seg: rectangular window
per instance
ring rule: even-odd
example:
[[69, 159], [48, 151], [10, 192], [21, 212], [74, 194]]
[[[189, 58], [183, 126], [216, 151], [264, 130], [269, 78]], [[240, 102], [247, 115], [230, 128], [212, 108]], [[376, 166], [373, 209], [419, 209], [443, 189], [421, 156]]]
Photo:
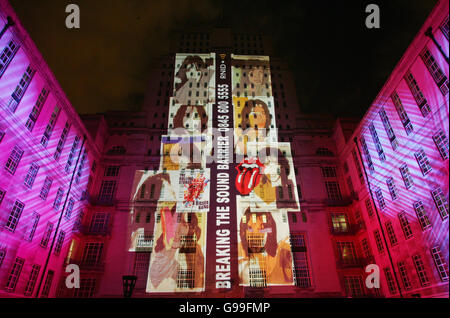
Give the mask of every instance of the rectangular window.
[[394, 180], [392, 177], [388, 177], [390, 178], [386, 179], [386, 183], [388, 187], [389, 192], [391, 196], [392, 200], [396, 200], [398, 197], [398, 195]]
[[0, 188], [0, 206], [2, 202], [6, 193], [6, 191]]
[[379, 207], [383, 210], [386, 206], [382, 192], [380, 188], [379, 188], [375, 190], [375, 194], [378, 202]]
[[383, 107], [382, 107], [379, 113], [380, 116], [387, 135], [392, 146], [393, 150], [396, 150], [398, 146], [398, 142], [396, 138], [396, 136], [393, 130], [388, 117]]
[[20, 146], [16, 145], [13, 149], [8, 159], [7, 160], [5, 167], [6, 170], [13, 175], [14, 175], [17, 168], [22, 157], [24, 152]]
[[51, 136], [55, 125], [59, 114], [60, 112], [60, 108], [57, 106], [56, 105], [47, 125], [41, 140], [41, 144], [45, 147], [46, 147]]
[[426, 46], [422, 51], [420, 55], [423, 61], [434, 80], [437, 85], [444, 96], [448, 93], [449, 89], [449, 82], [447, 77], [438, 64], [434, 57], [428, 49]]
[[398, 95], [395, 91], [391, 94], [391, 98], [396, 109], [398, 115], [407, 134], [408, 135], [413, 131], [413, 127], [411, 122], [406, 112]]
[[60, 231], [58, 234], [57, 240], [55, 246], [54, 253], [55, 255], [59, 255], [61, 251], [64, 242], [65, 236], [65, 232], [61, 230]]
[[95, 233], [99, 233], [104, 232], [108, 228], [109, 220], [109, 213], [101, 212], [95, 212], [93, 216], [91, 221], [90, 228], [91, 232]]
[[29, 65], [24, 73], [22, 77], [11, 96], [12, 98], [10, 103], [9, 106], [12, 112], [16, 111], [17, 107], [26, 91], [35, 73], [35, 70]]
[[297, 286], [301, 288], [307, 288], [311, 287], [311, 276], [309, 266], [307, 251], [304, 234], [295, 234], [291, 236], [291, 242], [293, 250], [294, 272], [295, 281]]
[[53, 204], [53, 208], [56, 210], [58, 210], [60, 207], [62, 200], [64, 192], [63, 188], [59, 187], [57, 192], [54, 203]]
[[36, 122], [38, 118], [49, 93], [48, 89], [44, 87], [41, 91], [32, 110], [29, 115], [29, 117], [25, 125], [27, 129], [31, 132], [33, 129]]
[[87, 150], [85, 149], [81, 158], [77, 173], [75, 180], [75, 183], [78, 184], [81, 177], [82, 172], [84, 168], [85, 163], [87, 158]]
[[412, 287], [408, 272], [405, 261], [400, 261], [397, 263], [399, 272], [402, 280], [403, 285], [405, 289], [406, 290], [410, 290]]
[[336, 181], [326, 181], [325, 183], [328, 196], [328, 199], [331, 200], [341, 200], [342, 198], [341, 192], [339, 187], [339, 183]]
[[398, 242], [394, 229], [393, 225], [391, 221], [387, 221], [385, 224], [386, 229], [390, 242], [391, 246], [394, 246], [398, 244]]
[[13, 265], [9, 276], [6, 284], [5, 289], [6, 290], [12, 293], [15, 289], [21, 273], [25, 260], [25, 259], [18, 257], [17, 256]]
[[428, 286], [430, 283], [424, 264], [420, 255], [418, 254], [412, 257], [414, 265], [415, 265], [416, 272], [417, 274], [422, 287]]
[[364, 184], [364, 177], [363, 173], [362, 168], [358, 159], [358, 158], [357, 154], [355, 150], [352, 150], [352, 154], [356, 169], [357, 170], [359, 179], [361, 184]]
[[345, 213], [333, 213], [331, 216], [331, 220], [333, 231], [336, 232], [340, 233], [340, 232], [344, 233], [348, 231], [348, 224], [347, 217]]
[[369, 151], [365, 140], [364, 137], [361, 137], [360, 141], [363, 151], [364, 155], [365, 155], [368, 167], [371, 171], [374, 171], [374, 166], [372, 161], [371, 156]]
[[385, 155], [380, 141], [375, 127], [372, 122], [369, 126], [369, 129], [379, 157], [382, 162], [386, 160], [386, 156]]
[[414, 202], [413, 206], [422, 229], [423, 230], [425, 230], [432, 226], [427, 215], [427, 213], [423, 204], [422, 201], [417, 201], [415, 202]]
[[74, 159], [76, 151], [77, 150], [80, 139], [80, 137], [79, 136], [75, 136], [75, 139], [72, 145], [72, 147], [69, 154], [67, 163], [65, 167], [66, 174], [67, 173], [68, 173], [70, 169]]
[[365, 200], [365, 204], [368, 216], [371, 217], [374, 215], [374, 212], [372, 204], [369, 197]]
[[180, 253], [178, 259], [179, 263], [180, 263], [177, 275], [177, 288], [183, 289], [187, 289], [194, 288], [195, 276], [195, 255], [190, 254]]
[[442, 219], [443, 220], [447, 218], [448, 217], [449, 209], [448, 201], [443, 192], [441, 188], [438, 187], [431, 191], [432, 196], [436, 206]]
[[445, 262], [445, 258], [443, 257], [439, 246], [436, 246], [431, 249], [431, 253], [437, 270], [442, 281], [448, 281], [449, 279], [449, 273], [447, 263]]
[[378, 229], [374, 231], [374, 237], [376, 242], [377, 248], [379, 253], [383, 253], [384, 251], [384, 247], [380, 233]]
[[36, 177], [38, 173], [40, 167], [36, 163], [32, 163], [29, 169], [25, 178], [24, 183], [27, 188], [31, 189], [34, 183]]
[[17, 200], [16, 200], [10, 214], [6, 223], [5, 228], [13, 232], [14, 232], [20, 219], [22, 213], [25, 206], [21, 201]]
[[404, 211], [402, 211], [402, 212], [398, 214], [399, 221], [403, 231], [405, 239], [408, 239], [412, 237], [413, 235], [410, 225], [410, 224], [406, 216], [406, 212]]
[[1, 248], [0, 251], [0, 269], [6, 256], [6, 250], [5, 248]]
[[116, 182], [115, 180], [111, 181], [104, 180], [103, 182], [102, 180], [101, 188], [100, 188], [98, 200], [101, 202], [111, 202], [113, 199], [116, 186]]
[[440, 130], [432, 136], [433, 140], [443, 160], [448, 159], [449, 155], [449, 141], [443, 130]]
[[115, 177], [119, 175], [120, 166], [107, 166], [105, 170], [104, 175], [106, 177]]
[[96, 243], [86, 243], [85, 247], [83, 251], [82, 262], [86, 264], [90, 264], [92, 265], [99, 264], [101, 259], [103, 248], [103, 243], [99, 243], [95, 242]]
[[333, 178], [337, 177], [336, 172], [336, 168], [334, 167], [323, 167], [321, 168], [323, 177], [328, 178]]
[[64, 215], [66, 219], [70, 219], [73, 209], [75, 202], [73, 198], [70, 198], [67, 204], [66, 211], [65, 210], [65, 215]]
[[51, 177], [46, 177], [46, 178], [40, 192], [40, 195], [39, 195], [42, 200], [46, 200], [47, 197], [51, 187], [53, 180]]
[[425, 117], [431, 112], [430, 106], [429, 106], [427, 101], [419, 87], [417, 82], [414, 77], [410, 71], [408, 71], [405, 76], [404, 78], [417, 104], [424, 118]]
[[355, 297], [359, 297], [364, 296], [364, 289], [361, 277], [359, 276], [344, 276], [344, 282], [346, 293], [348, 296]]
[[444, 21], [440, 27], [440, 28], [442, 32], [445, 36], [447, 39], [448, 41], [449, 39], [449, 18], [447, 15], [447, 17]]
[[383, 269], [385, 276], [386, 280], [390, 294], [395, 294], [397, 293], [397, 289], [395, 283], [394, 278], [391, 271], [388, 267], [386, 267]]
[[36, 212], [33, 212], [33, 213], [30, 219], [30, 224], [31, 226], [29, 232], [27, 233], [26, 240], [28, 241], [32, 241], [33, 238], [38, 224], [40, 219], [40, 215]]
[[409, 169], [406, 163], [404, 163], [399, 169], [406, 188], [407, 189], [411, 188], [414, 184], [413, 180], [410, 173]]
[[372, 254], [370, 246], [367, 238], [363, 238], [361, 242], [363, 254], [366, 259], [372, 258]]
[[31, 296], [33, 293], [39, 274], [41, 266], [37, 264], [33, 264], [31, 272], [27, 283], [24, 291], [24, 295], [27, 296]]
[[76, 298], [90, 298], [94, 297], [96, 286], [96, 279], [94, 278], [82, 278], [80, 281], [80, 288], [78, 288], [74, 289], [74, 293], [73, 297]]
[[337, 242], [337, 248], [340, 261], [344, 264], [354, 264], [356, 259], [356, 254], [353, 242]]
[[53, 279], [54, 275], [54, 271], [52, 270], [48, 270], [46, 279], [45, 280], [41, 295], [41, 298], [47, 298], [49, 295]]
[[432, 169], [429, 161], [423, 149], [420, 149], [420, 150], [414, 153], [415, 157], [422, 172], [424, 176], [429, 173]]
[[41, 240], [40, 245], [41, 247], [46, 248], [50, 239], [54, 224], [50, 222], [48, 222], [44, 233]]
[[3, 75], [7, 68], [10, 63], [14, 57], [20, 46], [16, 44], [15, 40], [10, 40], [7, 46], [3, 49], [1, 54], [0, 55], [0, 77]]
[[56, 150], [54, 154], [54, 159], [57, 160], [58, 160], [60, 156], [67, 138], [67, 136], [69, 132], [71, 126], [69, 122], [66, 122], [65, 126], [61, 134], [60, 139], [57, 146]]

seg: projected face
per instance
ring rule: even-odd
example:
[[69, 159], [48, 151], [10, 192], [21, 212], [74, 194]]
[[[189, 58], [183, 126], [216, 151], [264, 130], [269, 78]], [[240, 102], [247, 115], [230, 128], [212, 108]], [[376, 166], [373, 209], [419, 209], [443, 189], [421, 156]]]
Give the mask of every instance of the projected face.
[[190, 131], [199, 130], [201, 127], [201, 118], [199, 113], [195, 107], [191, 106], [189, 106], [186, 111], [185, 115], [183, 119], [183, 127]]
[[254, 84], [257, 85], [261, 85], [263, 82], [264, 76], [264, 72], [262, 69], [258, 68], [253, 68], [249, 73], [249, 81]]
[[200, 80], [201, 78], [202, 73], [201, 70], [197, 69], [197, 65], [192, 63], [192, 64], [187, 65], [187, 69], [186, 76], [188, 80], [192, 80], [196, 82]]
[[264, 108], [263, 107], [260, 103], [255, 106], [254, 106], [249, 114], [250, 127], [256, 127], [259, 129], [265, 128], [267, 119], [267, 115]]

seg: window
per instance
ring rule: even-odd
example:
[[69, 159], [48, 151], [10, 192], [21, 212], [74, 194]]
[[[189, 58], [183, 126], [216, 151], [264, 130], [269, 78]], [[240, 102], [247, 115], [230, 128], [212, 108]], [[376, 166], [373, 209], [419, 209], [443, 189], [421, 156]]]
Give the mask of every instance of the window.
[[365, 239], [362, 239], [361, 243], [363, 254], [366, 259], [372, 258], [372, 254], [370, 246], [367, 238], [363, 238]]
[[16, 44], [14, 40], [10, 40], [7, 46], [5, 47], [0, 55], [0, 77], [3, 75], [12, 59], [13, 59], [20, 46]]
[[406, 216], [406, 212], [404, 211], [402, 211], [402, 212], [398, 214], [399, 221], [403, 231], [405, 239], [408, 239], [412, 237], [413, 235], [409, 222]]
[[414, 153], [415, 157], [422, 172], [424, 176], [429, 173], [432, 169], [427, 156], [426, 155], [423, 149], [420, 149], [420, 150]]
[[425, 117], [431, 112], [430, 106], [428, 105], [427, 101], [419, 87], [414, 77], [410, 71], [408, 71], [405, 76], [404, 78], [422, 114], [424, 118]]
[[368, 216], [371, 217], [374, 215], [374, 212], [372, 204], [369, 197], [365, 200], [365, 204]]
[[41, 240], [40, 245], [41, 247], [46, 248], [50, 239], [54, 224], [50, 222], [48, 222], [44, 233]]
[[440, 67], [436, 61], [434, 57], [428, 49], [426, 46], [421, 53], [420, 55], [423, 61], [434, 80], [437, 85], [444, 96], [448, 93], [449, 89], [449, 82], [446, 75], [445, 74]]
[[335, 213], [331, 215], [332, 227], [334, 232], [342, 232], [344, 233], [348, 231], [348, 223], [346, 214], [342, 213]]
[[393, 130], [388, 117], [383, 107], [382, 107], [379, 113], [380, 116], [387, 135], [392, 146], [393, 150], [396, 150], [398, 146], [398, 142], [396, 138], [395, 134]]
[[54, 127], [56, 123], [57, 118], [60, 112], [60, 108], [57, 106], [55, 106], [55, 107], [47, 125], [43, 135], [41, 139], [41, 144], [45, 147], [46, 147], [53, 131]]
[[67, 219], [70, 219], [73, 209], [75, 202], [73, 198], [70, 198], [67, 204], [67, 205], [64, 217]]
[[101, 259], [103, 248], [103, 243], [99, 243], [95, 242], [96, 243], [86, 243], [83, 251], [82, 262], [86, 264], [99, 264]]
[[424, 264], [420, 255], [418, 254], [412, 257], [414, 265], [415, 265], [416, 272], [417, 274], [422, 287], [428, 286], [430, 283]]
[[409, 169], [406, 163], [404, 163], [399, 169], [406, 188], [407, 189], [411, 188], [414, 184], [413, 180], [410, 173]]
[[27, 296], [31, 296], [33, 293], [37, 279], [38, 278], [41, 266], [37, 264], [33, 264], [29, 278], [24, 291], [24, 295]]
[[119, 175], [120, 166], [107, 166], [105, 170], [104, 176], [107, 177], [115, 177]]
[[5, 248], [1, 248], [0, 251], [0, 269], [6, 256], [6, 250]]
[[388, 187], [389, 192], [391, 196], [392, 200], [396, 200], [398, 197], [397, 189], [396, 188], [395, 183], [392, 177], [388, 177], [390, 178], [386, 179], [386, 183]]
[[39, 195], [42, 200], [46, 200], [47, 197], [51, 187], [53, 180], [51, 177], [46, 177], [46, 178], [40, 192], [40, 195]]
[[340, 261], [344, 264], [354, 264], [356, 260], [356, 254], [353, 242], [337, 242], [337, 248]]
[[26, 91], [35, 73], [35, 70], [29, 65], [24, 73], [22, 77], [11, 96], [12, 98], [10, 102], [9, 106], [12, 112], [16, 111], [17, 107]]
[[27, 188], [31, 189], [35, 180], [36, 177], [40, 167], [36, 163], [32, 163], [25, 178], [24, 183]]
[[373, 140], [377, 151], [380, 159], [382, 162], [386, 160], [386, 157], [383, 150], [380, 140], [379, 140], [377, 132], [373, 123], [369, 125], [369, 129]]
[[99, 198], [98, 196], [99, 201], [104, 202], [111, 202], [113, 198], [116, 186], [116, 182], [115, 180], [111, 181], [103, 180], [101, 186], [99, 193]]
[[431, 193], [436, 206], [442, 219], [443, 220], [447, 218], [448, 216], [449, 208], [448, 201], [444, 195], [442, 189], [438, 187], [439, 188], [434, 189]]
[[331, 200], [341, 200], [342, 198], [342, 197], [338, 182], [336, 181], [326, 181], [325, 183], [328, 196], [328, 199]]
[[84, 278], [80, 279], [80, 288], [75, 288], [74, 291], [73, 297], [76, 298], [90, 298], [94, 297], [96, 286], [96, 279], [94, 278]]
[[436, 246], [431, 249], [431, 253], [437, 270], [442, 281], [448, 281], [449, 277], [448, 267], [444, 257], [443, 257], [439, 246]]
[[60, 156], [65, 143], [71, 126], [69, 122], [66, 122], [65, 126], [61, 134], [60, 139], [57, 146], [56, 150], [54, 154], [54, 159], [57, 160], [58, 160]]
[[0, 188], [0, 206], [2, 202], [6, 193], [6, 191]]
[[90, 226], [90, 231], [94, 233], [99, 233], [103, 232], [107, 229], [109, 221], [109, 213], [101, 212], [97, 212], [93, 215]]
[[17, 168], [22, 157], [24, 152], [20, 146], [16, 145], [13, 149], [8, 159], [7, 160], [5, 167], [6, 170], [13, 175], [14, 175]]
[[58, 210], [59, 209], [61, 204], [64, 191], [61, 187], [59, 187], [53, 204], [53, 208], [56, 210]]
[[76, 136], [69, 154], [67, 164], [66, 162], [65, 171], [68, 173], [71, 167], [73, 160], [75, 156], [76, 150], [77, 150], [80, 139], [80, 137], [78, 136]]
[[153, 246], [153, 237], [152, 233], [145, 231], [139, 233], [137, 238], [136, 251], [142, 252], [146, 251], [150, 251], [151, 253]]
[[15, 289], [21, 273], [25, 260], [25, 259], [18, 257], [17, 256], [13, 265], [5, 287], [5, 291], [13, 292]]
[[39, 222], [40, 216], [37, 212], [33, 212], [33, 213], [30, 219], [30, 224], [31, 226], [28, 233], [26, 235], [26, 240], [30, 241], [31, 242], [34, 236], [37, 226]]
[[336, 173], [336, 168], [334, 167], [322, 167], [322, 173], [323, 177], [328, 178], [333, 178], [337, 176]]
[[449, 18], [447, 15], [447, 17], [444, 21], [440, 27], [440, 28], [442, 32], [445, 36], [447, 39], [448, 41], [449, 37]]
[[77, 173], [75, 180], [75, 183], [78, 184], [81, 177], [82, 172], [84, 168], [85, 163], [87, 158], [87, 150], [85, 149], [81, 158]]
[[405, 290], [408, 290], [412, 288], [411, 282], [409, 276], [405, 261], [399, 261], [397, 264], [398, 268], [402, 281]]
[[267, 287], [267, 273], [266, 273], [264, 261], [262, 262], [257, 260], [257, 258], [253, 255], [251, 255], [249, 261], [249, 281], [250, 287], [259, 288], [263, 288]]
[[391, 246], [394, 246], [398, 244], [398, 242], [394, 229], [393, 225], [391, 221], [387, 221], [385, 224], [386, 229], [390, 242]]
[[413, 131], [413, 127], [411, 122], [407, 114], [397, 93], [395, 91], [391, 94], [391, 98], [393, 102], [396, 109], [398, 115], [404, 127], [407, 134], [408, 135]]
[[45, 298], [48, 297], [51, 287], [54, 275], [54, 271], [52, 270], [48, 270], [46, 279], [45, 280], [41, 295], [41, 298]]
[[5, 228], [13, 232], [14, 232], [20, 219], [22, 213], [25, 205], [20, 201], [16, 200], [10, 214], [6, 223]]
[[195, 255], [183, 253], [180, 253], [178, 259], [180, 265], [178, 270], [177, 277], [177, 288], [184, 289], [194, 288], [195, 276]]
[[363, 173], [362, 168], [358, 159], [358, 158], [357, 154], [355, 150], [352, 150], [352, 154], [356, 169], [357, 170], [359, 179], [361, 184], [364, 184], [364, 177]]
[[379, 188], [375, 190], [375, 193], [380, 209], [384, 209], [386, 206], [382, 192], [380, 188]]
[[344, 276], [344, 283], [346, 292], [348, 296], [355, 297], [359, 297], [364, 296], [364, 290], [362, 280], [360, 276]]
[[380, 233], [378, 229], [374, 231], [374, 236], [377, 248], [379, 253], [383, 253], [384, 251], [384, 247]]
[[309, 266], [307, 250], [305, 238], [304, 234], [295, 234], [291, 236], [291, 242], [293, 250], [294, 273], [295, 281], [296, 285], [301, 288], [307, 288], [311, 287], [311, 276]]
[[394, 278], [391, 271], [388, 267], [386, 267], [383, 269], [385, 276], [386, 280], [390, 294], [396, 294], [397, 292], [397, 288], [395, 284]]
[[425, 230], [432, 226], [431, 225], [424, 206], [422, 202], [423, 201], [415, 201], [413, 205], [418, 219], [421, 226], [422, 230]]
[[367, 163], [368, 167], [371, 171], [374, 171], [374, 166], [372, 161], [371, 156], [369, 151], [365, 140], [364, 137], [361, 137], [360, 142], [363, 149], [363, 152], [366, 158]]
[[25, 125], [27, 129], [31, 132], [33, 129], [36, 122], [38, 118], [49, 93], [48, 89], [44, 87], [41, 91], [32, 110], [29, 115], [29, 117]]
[[61, 251], [64, 242], [65, 236], [65, 232], [61, 230], [60, 231], [58, 234], [57, 240], [55, 246], [54, 253], [55, 255], [59, 255]]
[[443, 160], [448, 159], [449, 155], [449, 141], [443, 130], [440, 130], [432, 136], [433, 140]]

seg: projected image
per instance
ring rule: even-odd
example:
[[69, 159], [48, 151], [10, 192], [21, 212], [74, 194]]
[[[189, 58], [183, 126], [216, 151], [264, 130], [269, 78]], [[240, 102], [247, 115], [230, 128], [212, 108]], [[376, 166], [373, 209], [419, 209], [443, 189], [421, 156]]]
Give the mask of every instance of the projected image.
[[232, 55], [232, 72], [233, 76], [232, 79], [233, 87], [232, 92], [233, 96], [242, 97], [272, 97], [270, 72], [269, 57], [265, 56], [254, 56]]
[[289, 239], [289, 226], [286, 212], [277, 213], [267, 212], [251, 212], [247, 201], [243, 201], [242, 198], [238, 202], [238, 254], [240, 285], [255, 287], [264, 287], [270, 285], [293, 285], [292, 258], [292, 254]]
[[210, 177], [209, 168], [204, 170], [184, 170], [179, 173], [178, 191], [177, 212], [202, 212], [204, 213], [209, 211], [210, 183]]
[[176, 66], [175, 70], [174, 85], [174, 97], [175, 103], [186, 105], [205, 105], [208, 103], [213, 103], [215, 100], [214, 96], [215, 84], [215, 63], [215, 53], [209, 54], [201, 54], [195, 55], [177, 54], [175, 61]]
[[169, 113], [169, 134], [173, 135], [202, 134], [206, 132], [208, 128], [212, 128], [212, 119], [211, 115], [212, 111], [211, 109], [212, 105], [208, 104], [204, 106], [194, 105], [195, 106], [187, 105], [176, 104], [170, 106]]
[[164, 202], [158, 205], [158, 211], [156, 216], [154, 232], [154, 245], [151, 257], [146, 292], [168, 292], [189, 291], [196, 292], [203, 291], [205, 286], [205, 246], [206, 226], [204, 214], [200, 213], [176, 213], [176, 203]]
[[198, 135], [196, 136], [162, 136], [161, 147], [161, 152], [162, 156], [160, 170], [170, 170], [193, 169], [200, 169], [205, 166], [206, 158], [205, 159], [206, 143], [206, 136], [202, 135]]
[[[252, 212], [279, 211], [279, 210], [290, 211], [299, 211], [300, 208], [296, 184], [295, 172], [290, 149], [290, 143], [277, 143], [276, 147], [268, 147], [264, 144], [253, 143], [249, 143], [249, 154], [250, 158], [258, 157], [260, 163], [264, 168], [262, 174], [258, 183], [254, 185], [253, 189], [249, 195], [249, 201]], [[248, 174], [251, 172], [245, 169], [244, 174]], [[244, 177], [244, 181], [248, 179]]]
[[267, 142], [266, 143], [271, 144], [277, 141], [275, 125], [275, 114], [273, 104], [273, 98], [269, 98], [249, 99], [245, 97], [233, 97], [234, 115], [234, 126], [235, 150], [237, 154], [243, 155], [247, 154], [247, 143], [257, 141], [261, 143]]

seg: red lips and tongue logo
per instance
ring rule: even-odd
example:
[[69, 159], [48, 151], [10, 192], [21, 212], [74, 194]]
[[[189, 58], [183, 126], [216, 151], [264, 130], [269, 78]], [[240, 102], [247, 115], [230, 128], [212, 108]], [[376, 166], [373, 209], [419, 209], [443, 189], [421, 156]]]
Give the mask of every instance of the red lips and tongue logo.
[[243, 195], [248, 195], [258, 184], [262, 175], [264, 170], [264, 166], [259, 160], [259, 158], [245, 158], [236, 168], [238, 172], [235, 182], [236, 187], [239, 192]]

